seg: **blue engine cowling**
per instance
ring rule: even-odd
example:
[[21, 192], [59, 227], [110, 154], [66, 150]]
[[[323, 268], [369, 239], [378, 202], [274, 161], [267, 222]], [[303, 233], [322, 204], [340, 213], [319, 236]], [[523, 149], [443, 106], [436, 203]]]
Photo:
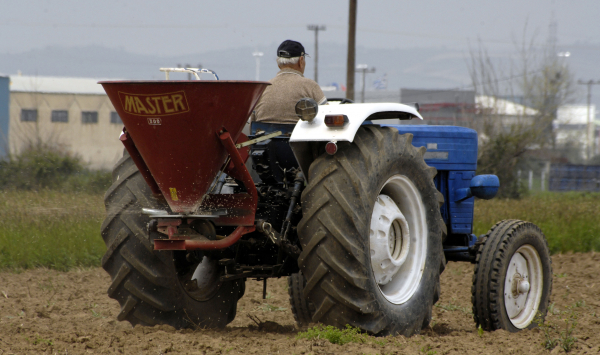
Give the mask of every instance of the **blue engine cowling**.
[[499, 187], [498, 178], [494, 175], [485, 175], [475, 176], [477, 164], [477, 156], [478, 144], [476, 131], [469, 128], [453, 126], [404, 125], [385, 125], [397, 128], [400, 134], [413, 133], [413, 139], [412, 144], [416, 147], [427, 147], [424, 158], [427, 164], [436, 168], [439, 172], [435, 178], [436, 187], [444, 195], [445, 201], [441, 211], [447, 226], [449, 235], [453, 234], [468, 235], [472, 234], [474, 197], [489, 199], [494, 197]]

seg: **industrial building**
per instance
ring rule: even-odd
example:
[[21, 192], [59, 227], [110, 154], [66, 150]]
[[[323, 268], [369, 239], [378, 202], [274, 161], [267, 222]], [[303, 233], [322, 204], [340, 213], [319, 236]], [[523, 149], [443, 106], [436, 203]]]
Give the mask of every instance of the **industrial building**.
[[[403, 88], [399, 90], [369, 90], [364, 92], [364, 103], [389, 102], [396, 102], [413, 105], [418, 103], [420, 112], [424, 119], [424, 122], [410, 122], [414, 124], [448, 125], [471, 126], [476, 107], [475, 102], [475, 92], [467, 90], [445, 90], [409, 89]], [[326, 90], [324, 93], [328, 99], [345, 97], [346, 92], [338, 90]], [[362, 101], [362, 95], [357, 95], [356, 103]]]
[[[121, 120], [97, 79], [13, 75], [5, 76], [0, 75], [0, 159], [10, 154], [18, 154], [26, 148], [36, 144], [44, 144], [80, 157], [91, 169], [110, 169], [121, 156], [123, 148], [118, 139], [123, 126]], [[425, 121], [412, 121], [411, 124], [434, 124], [466, 126], [476, 128], [477, 114], [488, 106], [501, 111], [502, 125], [508, 125], [517, 117], [535, 117], [534, 110], [508, 100], [475, 95], [475, 91], [404, 89], [397, 90], [370, 90], [365, 92], [364, 102], [400, 102], [410, 104], [418, 103]], [[590, 106], [591, 114], [586, 106], [566, 106], [559, 108], [553, 129], [556, 135], [556, 146], [576, 145], [582, 157], [594, 156], [600, 152], [600, 122], [593, 120], [588, 124], [588, 115], [595, 118], [595, 106]], [[345, 97], [345, 91], [324, 90], [328, 99]]]
[[553, 128], [556, 138], [556, 146], [560, 148], [570, 148], [579, 151], [581, 159], [588, 159], [596, 155], [600, 154], [600, 123], [592, 118], [595, 116], [595, 105], [566, 105], [558, 108], [556, 118], [553, 123]]
[[[498, 123], [505, 128], [525, 120], [535, 120], [538, 114], [536, 110], [508, 99], [481, 95], [476, 95], [474, 90], [414, 89], [403, 88], [399, 90], [373, 90], [365, 91], [364, 102], [370, 103], [381, 102], [398, 102], [411, 105], [418, 103], [420, 112], [424, 120], [407, 122], [405, 124], [451, 125], [470, 127], [476, 129], [480, 128], [478, 117], [484, 113], [491, 114], [498, 118]], [[556, 148], [563, 149], [567, 148], [577, 151], [580, 159], [588, 159], [600, 153], [600, 121], [595, 119], [596, 115], [595, 105], [566, 105], [558, 108], [552, 127]], [[325, 90], [324, 92], [328, 99], [345, 97], [345, 92], [340, 90]], [[355, 101], [360, 102], [362, 97]]]
[[111, 169], [114, 164], [122, 155], [123, 147], [118, 138], [123, 127], [121, 120], [97, 79], [10, 75], [12, 76], [0, 76], [0, 157], [10, 154], [16, 155], [29, 147], [42, 144], [79, 157], [92, 169]]

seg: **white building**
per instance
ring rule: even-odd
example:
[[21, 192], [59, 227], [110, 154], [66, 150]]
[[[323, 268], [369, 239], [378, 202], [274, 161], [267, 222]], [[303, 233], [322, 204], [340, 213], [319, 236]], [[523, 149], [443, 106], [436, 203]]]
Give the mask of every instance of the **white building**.
[[[0, 106], [7, 102], [8, 108], [0, 107], [0, 139], [5, 153], [18, 154], [29, 146], [40, 143], [48, 145], [78, 156], [93, 169], [111, 169], [114, 164], [122, 155], [123, 147], [118, 138], [123, 126], [121, 120], [97, 79], [30, 76], [8, 76], [8, 90], [0, 90], [0, 94], [8, 92], [9, 98], [0, 98]], [[1, 113], [8, 111], [8, 118]]]
[[596, 112], [595, 104], [588, 107], [587, 105], [566, 105], [558, 108], [557, 113], [557, 117], [553, 123], [553, 129], [555, 133], [557, 147], [565, 147], [569, 146], [580, 150], [581, 154], [581, 158], [587, 158], [588, 153], [592, 156], [599, 154], [598, 128], [600, 128], [600, 124], [595, 120]]

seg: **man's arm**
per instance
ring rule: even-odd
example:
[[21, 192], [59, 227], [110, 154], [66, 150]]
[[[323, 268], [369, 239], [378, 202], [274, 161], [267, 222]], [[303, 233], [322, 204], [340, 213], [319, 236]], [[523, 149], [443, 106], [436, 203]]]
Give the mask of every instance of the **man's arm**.
[[316, 102], [317, 100], [318, 105], [323, 105], [327, 104], [327, 99], [325, 95], [318, 84], [315, 82], [311, 80], [313, 83], [311, 90], [312, 91], [311, 93], [312, 97]]

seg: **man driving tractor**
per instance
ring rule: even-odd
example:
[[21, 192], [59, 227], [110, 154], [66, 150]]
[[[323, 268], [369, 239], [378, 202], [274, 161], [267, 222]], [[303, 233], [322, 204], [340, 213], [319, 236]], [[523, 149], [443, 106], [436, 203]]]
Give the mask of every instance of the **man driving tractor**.
[[319, 85], [314, 81], [303, 76], [306, 64], [305, 59], [307, 55], [302, 44], [292, 40], [284, 40], [277, 49], [277, 63], [280, 70], [274, 78], [269, 81], [272, 85], [268, 86], [264, 92], [255, 108], [255, 112], [252, 118], [253, 124], [252, 123], [253, 131], [264, 123], [269, 124], [284, 124], [289, 125], [296, 124], [299, 118], [296, 114], [294, 107], [299, 100], [303, 98], [312, 98], [320, 105], [326, 104], [327, 100]]

